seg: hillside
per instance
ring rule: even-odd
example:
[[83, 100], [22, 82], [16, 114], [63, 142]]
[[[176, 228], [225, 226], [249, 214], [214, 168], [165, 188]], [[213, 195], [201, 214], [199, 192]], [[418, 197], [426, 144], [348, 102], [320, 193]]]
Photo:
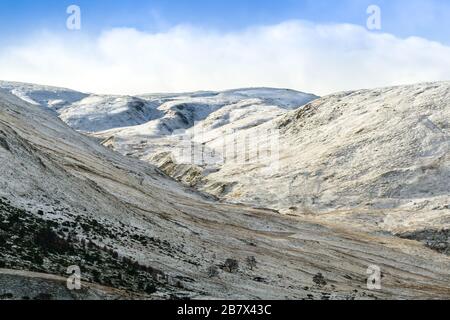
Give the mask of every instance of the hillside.
[[[448, 106], [450, 87], [449, 82], [440, 82], [339, 93], [314, 100], [303, 107], [295, 108], [271, 107], [246, 100], [220, 108], [198, 122], [187, 123], [185, 132], [180, 133], [172, 130], [155, 134], [148, 124], [123, 129], [119, 128], [93, 134], [107, 146], [125, 155], [132, 156], [156, 165], [166, 173], [183, 183], [227, 201], [274, 209], [286, 214], [319, 216], [323, 220], [347, 222], [359, 228], [381, 230], [401, 234], [411, 232], [427, 232], [434, 235], [450, 228], [450, 147], [449, 128], [450, 110]], [[180, 159], [178, 155], [186, 146], [185, 137], [206, 155], [215, 154], [208, 162]], [[263, 156], [276, 140], [276, 158]], [[270, 169], [269, 163], [276, 163], [276, 167]], [[250, 148], [245, 143], [254, 144]], [[244, 155], [247, 159], [238, 159]]]
[[[187, 297], [200, 298], [238, 298], [309, 299], [442, 298], [450, 296], [450, 259], [411, 240], [406, 240], [387, 234], [369, 234], [329, 222], [322, 222], [306, 217], [287, 217], [265, 210], [218, 202], [169, 178], [154, 166], [109, 150], [93, 139], [75, 131], [58, 119], [52, 111], [23, 101], [3, 90], [0, 94], [0, 203], [1, 222], [0, 227], [2, 268], [38, 272], [42, 281], [44, 273], [64, 277], [67, 266], [79, 264], [86, 282], [153, 298]], [[383, 269], [383, 288], [379, 292], [366, 289], [366, 269], [375, 263]], [[23, 296], [23, 289], [17, 289], [17, 280], [11, 280], [11, 272], [1, 271], [0, 277], [2, 297]], [[47, 285], [41, 286], [44, 295], [55, 293], [52, 279]], [[247, 257], [254, 257], [257, 263], [255, 269], [246, 265]], [[28, 279], [29, 274], [25, 273], [20, 281]]]
[[[291, 211], [308, 211], [317, 213], [358, 208], [388, 210], [400, 209], [438, 211], [441, 217], [448, 212], [450, 189], [450, 110], [448, 103], [450, 96], [450, 82], [418, 85], [339, 93], [318, 99], [299, 109], [256, 128], [251, 128], [240, 135], [254, 137], [259, 132], [277, 132], [279, 136], [279, 154], [278, 169], [270, 171], [258, 170], [256, 153], [251, 153], [247, 164], [227, 162], [220, 166], [220, 170], [207, 175], [199, 184], [202, 190], [213, 191], [212, 187], [219, 182], [230, 186], [225, 193], [215, 194], [225, 199], [253, 204], [259, 204], [280, 210], [292, 208]], [[218, 143], [217, 139], [206, 142], [206, 147], [215, 148]]]

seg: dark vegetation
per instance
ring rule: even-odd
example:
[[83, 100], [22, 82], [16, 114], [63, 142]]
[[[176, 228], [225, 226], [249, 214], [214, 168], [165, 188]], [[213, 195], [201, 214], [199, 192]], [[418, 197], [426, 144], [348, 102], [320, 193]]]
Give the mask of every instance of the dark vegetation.
[[222, 268], [225, 271], [231, 273], [237, 273], [239, 270], [239, 263], [237, 260], [229, 258], [228, 260], [227, 258]]
[[321, 288], [327, 285], [327, 283], [322, 273], [317, 273], [313, 278], [313, 280], [314, 284]]
[[399, 234], [398, 236], [405, 239], [413, 240], [422, 242], [425, 246], [433, 250], [443, 254], [450, 255], [450, 229], [446, 230], [424, 230]]
[[[89, 282], [145, 294], [151, 294], [167, 286], [168, 277], [161, 271], [139, 263], [127, 257], [121, 256], [117, 250], [99, 244], [94, 240], [114, 234], [111, 230], [94, 220], [88, 221], [81, 217], [77, 217], [74, 222], [66, 221], [62, 223], [45, 220], [41, 217], [42, 211], [36, 215], [14, 207], [5, 199], [0, 199], [0, 268], [4, 268], [54, 274], [66, 276], [67, 267], [77, 265], [81, 268], [83, 281]], [[166, 249], [169, 244], [155, 239], [132, 235], [133, 241], [146, 242], [155, 242], [155, 246], [161, 246]], [[82, 230], [82, 234], [87, 235], [85, 239], [73, 230]], [[176, 287], [181, 287], [181, 283], [175, 283]]]

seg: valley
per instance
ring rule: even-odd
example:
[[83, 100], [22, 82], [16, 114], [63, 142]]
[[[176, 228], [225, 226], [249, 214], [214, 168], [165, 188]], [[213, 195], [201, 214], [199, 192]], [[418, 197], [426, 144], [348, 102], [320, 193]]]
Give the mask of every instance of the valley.
[[[155, 299], [434, 299], [450, 297], [450, 258], [448, 254], [448, 231], [450, 224], [450, 167], [449, 110], [450, 84], [446, 82], [339, 93], [324, 97], [289, 90], [264, 88], [178, 94], [155, 94], [133, 97], [91, 95], [70, 90], [0, 81], [0, 244], [3, 249], [0, 255], [0, 296], [22, 298], [28, 289], [35, 296], [51, 294], [51, 298], [83, 298], [64, 291], [60, 284], [69, 265], [79, 265], [87, 289], [85, 297]], [[240, 142], [242, 137], [260, 137], [262, 132], [277, 133], [277, 158], [264, 152], [269, 158], [278, 160], [276, 168], [268, 164], [261, 152], [246, 152], [245, 161], [213, 161], [209, 163], [177, 163], [177, 152], [185, 142], [179, 135], [193, 137], [193, 143], [221, 155], [223, 132]], [[372, 265], [380, 266], [383, 276], [381, 290], [368, 290], [367, 269]], [[261, 151], [271, 146], [262, 138]]]

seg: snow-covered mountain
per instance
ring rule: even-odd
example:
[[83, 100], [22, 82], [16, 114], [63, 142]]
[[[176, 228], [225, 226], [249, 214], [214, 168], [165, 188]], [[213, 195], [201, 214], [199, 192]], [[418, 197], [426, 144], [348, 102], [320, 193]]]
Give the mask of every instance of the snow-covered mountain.
[[[71, 90], [37, 85], [6, 82], [0, 82], [0, 87], [28, 102], [45, 107], [52, 106], [58, 97], [59, 107], [54, 109], [62, 120], [75, 129], [92, 135], [100, 139], [107, 146], [125, 155], [132, 156], [162, 167], [161, 161], [166, 162], [166, 155], [179, 147], [179, 132], [186, 130], [185, 134], [192, 134], [200, 130], [202, 134], [202, 139], [216, 140], [222, 137], [225, 131], [232, 136], [253, 127], [263, 124], [300, 107], [319, 97], [287, 89], [259, 88], [238, 89], [219, 92], [208, 91], [176, 94], [149, 94], [138, 97], [124, 96], [113, 96], [75, 93]], [[204, 170], [191, 165], [185, 166], [177, 167], [177, 174], [171, 173], [173, 177], [191, 185], [190, 176], [199, 176]]]
[[[358, 208], [374, 210], [390, 210], [402, 208], [409, 210], [432, 210], [441, 220], [444, 213], [449, 213], [447, 209], [450, 202], [450, 93], [450, 82], [442, 82], [339, 93], [318, 99], [299, 109], [256, 127], [249, 128], [240, 133], [252, 137], [258, 136], [258, 132], [278, 132], [278, 169], [270, 171], [254, 170], [258, 162], [257, 153], [251, 153], [247, 163], [228, 161], [220, 165], [219, 170], [209, 174], [199, 182], [200, 189], [214, 193], [214, 187], [219, 182], [227, 185], [226, 192], [217, 194], [220, 198], [279, 209], [290, 209], [291, 213], [306, 211], [316, 213]], [[206, 148], [217, 148], [219, 135], [212, 137], [207, 128]], [[446, 220], [446, 227], [450, 221]]]
[[[115, 129], [119, 137], [125, 128], [123, 135], [129, 135], [131, 130], [139, 134], [143, 131], [146, 136], [161, 136], [168, 135], [177, 130], [189, 128], [208, 117], [212, 113], [225, 108], [229, 110], [223, 114], [229, 117], [232, 112], [242, 118], [248, 114], [260, 113], [260, 122], [282, 113], [282, 111], [295, 109], [318, 97], [312, 95], [285, 89], [257, 88], [231, 90], [222, 92], [200, 92], [176, 94], [149, 94], [138, 97], [126, 96], [115, 96], [88, 94], [78, 92], [67, 89], [30, 84], [0, 81], [0, 88], [6, 90], [27, 102], [53, 109], [58, 113], [61, 119], [73, 128], [80, 131], [92, 133]], [[264, 114], [265, 110], [269, 114]]]
[[[405, 231], [407, 225], [414, 224], [415, 228], [435, 226], [449, 227], [448, 212], [450, 186], [447, 182], [449, 177], [449, 109], [447, 104], [450, 84], [446, 82], [339, 93], [322, 98], [290, 90], [261, 88], [231, 90], [223, 92], [205, 92], [174, 94], [149, 94], [138, 97], [105, 96], [77, 94], [69, 90], [32, 85], [0, 82], [0, 86], [28, 101], [39, 92], [39, 99], [32, 102], [46, 107], [55, 96], [66, 102], [57, 111], [61, 119], [73, 128], [88, 133], [102, 141], [104, 145], [125, 155], [134, 157], [156, 165], [172, 177], [188, 185], [227, 201], [274, 209], [290, 214], [323, 213], [339, 210], [371, 210], [389, 219], [376, 218], [376, 224], [382, 224], [390, 231]], [[191, 154], [191, 149], [186, 150], [186, 136], [196, 151], [214, 155], [209, 163], [194, 161], [179, 161], [179, 151]], [[262, 155], [268, 153], [272, 142], [276, 142], [276, 159], [272, 156], [262, 160]], [[426, 212], [426, 219], [417, 219], [410, 212]], [[277, 167], [263, 170], [275, 160]], [[258, 144], [254, 151], [249, 145]]]
[[[42, 92], [42, 86], [19, 85], [21, 93], [2, 82], [0, 92], [0, 268], [39, 272], [39, 275], [0, 270], [0, 294], [22, 294], [26, 285], [33, 287], [36, 277], [55, 289], [57, 279], [44, 274], [64, 276], [69, 265], [81, 265], [84, 280], [92, 284], [90, 293], [107, 298], [111, 287], [118, 291], [108, 297], [166, 298], [171, 297], [217, 298], [336, 299], [407, 298], [448, 298], [450, 294], [450, 258], [444, 254], [448, 247], [448, 163], [448, 83], [429, 84], [337, 94], [315, 100], [300, 108], [302, 94], [284, 90], [258, 89], [174, 95], [152, 95], [137, 97], [104, 97], [89, 95], [71, 100], [62, 93], [74, 94], [70, 90], [50, 88], [51, 92], [65, 102], [52, 111], [50, 94], [32, 102], [26, 88]], [[201, 136], [193, 135], [193, 143], [218, 152], [223, 132], [242, 142], [242, 136], [259, 137], [265, 132], [277, 134], [279, 156], [276, 165], [264, 168], [259, 159], [272, 146], [263, 139], [260, 152], [249, 152], [244, 163], [222, 161], [206, 165], [174, 163], [171, 153], [184, 141], [178, 137], [178, 129], [187, 129], [188, 134], [202, 129]], [[77, 132], [56, 117], [55, 111], [67, 123], [98, 138], [108, 147], [160, 165], [161, 169], [196, 188], [190, 188], [170, 178], [154, 165], [109, 150], [88, 135]], [[367, 290], [367, 267], [379, 265], [383, 273], [383, 290]], [[247, 204], [234, 204], [218, 201], [197, 190], [211, 192], [221, 199]], [[113, 128], [97, 132], [94, 127], [102, 123]], [[256, 269], [245, 264], [252, 256], [257, 263]], [[256, 207], [277, 208], [288, 215]]]
[[57, 111], [62, 108], [80, 100], [88, 96], [87, 94], [68, 89], [48, 86], [24, 83], [0, 81], [0, 88], [6, 90], [29, 103], [50, 108]]
[[59, 110], [60, 118], [72, 127], [78, 130], [86, 132], [94, 132], [140, 125], [159, 118], [164, 115], [157, 109], [157, 105], [151, 102], [139, 98], [126, 96], [99, 96], [91, 95], [64, 108]]
[[[200, 171], [193, 185], [200, 190], [214, 194], [224, 200], [256, 206], [277, 209], [283, 214], [306, 215], [333, 223], [344, 223], [360, 230], [389, 232], [421, 241], [435, 250], [450, 254], [450, 137], [450, 82], [441, 82], [340, 93], [317, 99], [304, 107], [241, 134], [251, 137], [258, 136], [260, 132], [276, 132], [278, 144], [277, 167], [273, 170], [261, 170], [258, 166], [261, 162], [256, 153], [251, 153], [247, 162], [226, 161], [213, 171]], [[189, 172], [184, 167], [171, 164], [173, 157], [165, 153], [158, 158], [160, 166], [168, 173], [182, 173], [185, 180]], [[217, 141], [206, 142], [206, 148], [215, 148]]]

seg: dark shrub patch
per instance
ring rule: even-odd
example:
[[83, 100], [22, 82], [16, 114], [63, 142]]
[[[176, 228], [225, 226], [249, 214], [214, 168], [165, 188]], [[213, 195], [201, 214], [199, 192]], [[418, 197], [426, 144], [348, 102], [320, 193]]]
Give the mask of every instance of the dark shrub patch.
[[66, 240], [59, 238], [55, 232], [49, 227], [45, 227], [37, 232], [35, 236], [35, 240], [37, 245], [39, 246], [45, 251], [53, 253], [57, 253], [61, 254], [64, 253], [69, 253], [73, 251], [70, 245]]

